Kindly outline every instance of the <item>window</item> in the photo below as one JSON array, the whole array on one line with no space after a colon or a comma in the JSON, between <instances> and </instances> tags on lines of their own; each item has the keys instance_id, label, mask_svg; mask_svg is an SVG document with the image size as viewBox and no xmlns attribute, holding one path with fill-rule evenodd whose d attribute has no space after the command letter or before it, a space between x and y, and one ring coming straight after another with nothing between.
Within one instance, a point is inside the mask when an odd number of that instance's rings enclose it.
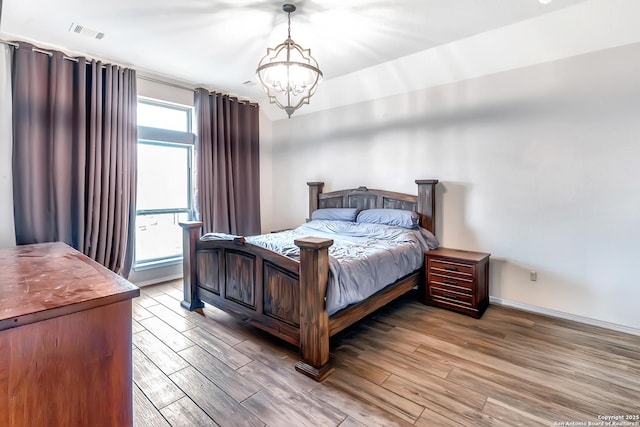
<instances>
[{"instance_id":1,"label":"window","mask_svg":"<svg viewBox=\"0 0 640 427\"><path fill-rule=\"evenodd\" d=\"M138 117L138 125L146 127L164 129L182 132L191 132L191 108L187 107L177 106L170 104L149 100L139 100L137 113Z\"/></svg>"},{"instance_id":2,"label":"window","mask_svg":"<svg viewBox=\"0 0 640 427\"><path fill-rule=\"evenodd\" d=\"M193 144L194 137L191 131L191 108L145 99L138 99L138 169L135 262L136 270L180 261L182 257L182 231L178 222L193 219L193 193L192 178Z\"/></svg>"}]
</instances>

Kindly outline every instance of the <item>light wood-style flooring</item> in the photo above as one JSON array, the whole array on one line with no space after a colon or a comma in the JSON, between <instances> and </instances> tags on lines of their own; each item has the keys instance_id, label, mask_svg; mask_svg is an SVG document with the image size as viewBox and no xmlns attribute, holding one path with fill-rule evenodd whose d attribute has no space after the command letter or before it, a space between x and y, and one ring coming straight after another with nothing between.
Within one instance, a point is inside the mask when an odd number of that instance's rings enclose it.
<instances>
[{"instance_id":1,"label":"light wood-style flooring","mask_svg":"<svg viewBox=\"0 0 640 427\"><path fill-rule=\"evenodd\" d=\"M344 426L552 426L569 422L599 422L598 416L640 415L640 337L491 305L481 320L423 305L409 298L400 299L340 334L332 342L332 359L337 370L323 383L317 383L293 370L298 357L296 349L209 305L200 313L184 311L178 303L182 297L181 280L143 288L140 297L133 300L134 417L136 426Z\"/></svg>"}]
</instances>

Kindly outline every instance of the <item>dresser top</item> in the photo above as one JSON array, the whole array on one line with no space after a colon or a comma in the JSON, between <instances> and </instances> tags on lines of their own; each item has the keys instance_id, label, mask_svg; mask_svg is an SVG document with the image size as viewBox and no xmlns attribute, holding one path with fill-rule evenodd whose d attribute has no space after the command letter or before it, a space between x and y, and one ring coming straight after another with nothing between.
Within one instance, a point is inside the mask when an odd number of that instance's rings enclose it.
<instances>
[{"instance_id":1,"label":"dresser top","mask_svg":"<svg viewBox=\"0 0 640 427\"><path fill-rule=\"evenodd\" d=\"M139 288L66 244L57 242L19 246L0 250L0 330L59 316L133 298L139 295Z\"/></svg>"},{"instance_id":2,"label":"dresser top","mask_svg":"<svg viewBox=\"0 0 640 427\"><path fill-rule=\"evenodd\" d=\"M487 253L445 248L438 248L433 250L431 250L424 253L428 256L434 256L441 257L454 258L460 260L475 262L479 262L491 255Z\"/></svg>"}]
</instances>

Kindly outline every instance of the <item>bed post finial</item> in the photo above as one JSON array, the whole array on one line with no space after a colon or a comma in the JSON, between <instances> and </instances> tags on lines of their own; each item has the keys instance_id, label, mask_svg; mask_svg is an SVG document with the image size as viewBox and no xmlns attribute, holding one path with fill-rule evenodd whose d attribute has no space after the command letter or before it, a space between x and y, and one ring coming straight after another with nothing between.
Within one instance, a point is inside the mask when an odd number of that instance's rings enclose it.
<instances>
[{"instance_id":1,"label":"bed post finial","mask_svg":"<svg viewBox=\"0 0 640 427\"><path fill-rule=\"evenodd\" d=\"M429 180L416 180L415 182L418 186L417 207L417 211L426 217L426 224L423 224L424 227L435 235L436 223L435 198L435 187L439 180L433 179Z\"/></svg>"},{"instance_id":2,"label":"bed post finial","mask_svg":"<svg viewBox=\"0 0 640 427\"><path fill-rule=\"evenodd\" d=\"M204 304L199 298L197 294L197 269L196 246L199 239L203 223L196 221L179 222L183 230L183 299L181 306L186 309L192 311L199 308L203 308Z\"/></svg>"},{"instance_id":3,"label":"bed post finial","mask_svg":"<svg viewBox=\"0 0 640 427\"><path fill-rule=\"evenodd\" d=\"M319 208L319 196L323 190L324 182L306 182L309 187L309 207L308 218L310 219L313 212Z\"/></svg>"}]
</instances>

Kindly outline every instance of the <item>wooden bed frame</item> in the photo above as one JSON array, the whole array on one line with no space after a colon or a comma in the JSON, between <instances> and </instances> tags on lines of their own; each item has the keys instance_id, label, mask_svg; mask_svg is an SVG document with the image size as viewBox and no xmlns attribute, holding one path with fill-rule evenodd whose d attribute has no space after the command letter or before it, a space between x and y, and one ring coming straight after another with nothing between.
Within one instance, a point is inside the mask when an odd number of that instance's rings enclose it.
<instances>
[{"instance_id":1,"label":"wooden bed frame","mask_svg":"<svg viewBox=\"0 0 640 427\"><path fill-rule=\"evenodd\" d=\"M246 242L241 238L230 240L200 241L202 222L186 222L180 224L183 229L184 271L184 298L181 305L189 311L204 307L203 301L224 310L248 318L251 324L300 348L301 359L295 366L297 370L318 381L322 381L334 370L329 363L329 338L418 285L421 300L425 300L425 286L422 269L416 270L361 302L345 308L330 316L326 309L326 293L329 269L328 247L334 243L330 239L307 237L294 241L300 249L300 262ZM363 187L326 193L322 193L324 182L309 182L309 215L318 208L341 207L404 209L419 212L422 226L435 234L435 187L438 180L416 180L418 196Z\"/></svg>"}]
</instances>

